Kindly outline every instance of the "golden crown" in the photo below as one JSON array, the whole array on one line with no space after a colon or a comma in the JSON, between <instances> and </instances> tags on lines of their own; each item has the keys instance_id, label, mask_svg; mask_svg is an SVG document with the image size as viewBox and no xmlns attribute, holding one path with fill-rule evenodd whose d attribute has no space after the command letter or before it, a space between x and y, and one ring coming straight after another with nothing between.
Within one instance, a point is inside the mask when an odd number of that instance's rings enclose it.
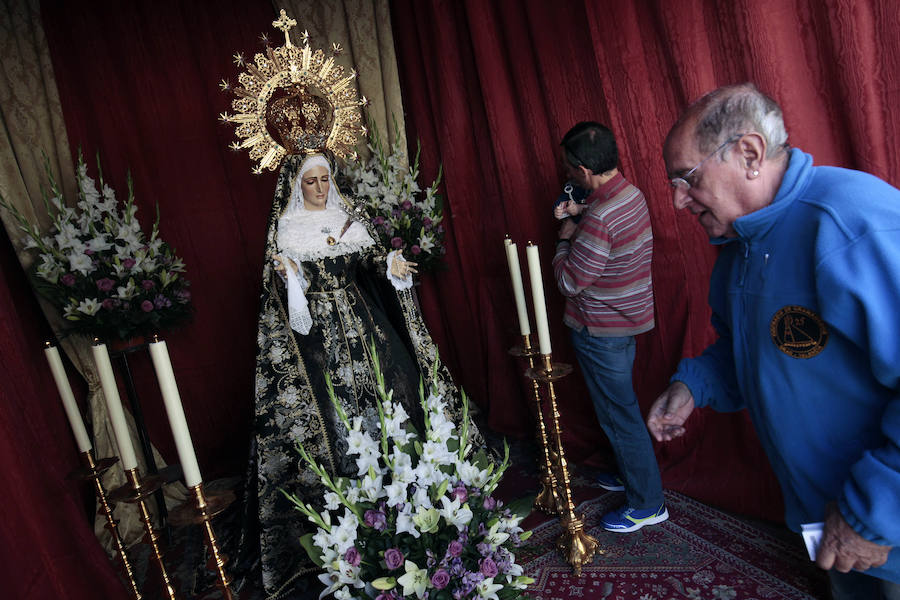
<instances>
[{"instance_id":1,"label":"golden crown","mask_svg":"<svg viewBox=\"0 0 900 600\"><path fill-rule=\"evenodd\" d=\"M238 139L229 146L235 150L250 148L250 159L259 161L253 172L259 174L265 169L275 170L286 155L328 150L338 157L357 159L355 148L358 138L366 134L360 110L367 102L365 97L358 100L353 81L357 75L354 69L345 77L343 66L335 64L335 58L342 50L339 44L332 44L331 56L326 57L321 48L314 51L310 48L308 31L304 31L301 37L303 47L297 47L290 41L289 30L298 23L282 9L273 26L285 34L285 44L274 49L266 43L266 54L257 53L251 64L239 53L233 58L237 66L246 68L239 75L240 87L233 87L224 79L219 86L224 90L230 90L236 95L231 105L237 114L221 113L220 119L237 125L235 132Z\"/></svg>"}]
</instances>

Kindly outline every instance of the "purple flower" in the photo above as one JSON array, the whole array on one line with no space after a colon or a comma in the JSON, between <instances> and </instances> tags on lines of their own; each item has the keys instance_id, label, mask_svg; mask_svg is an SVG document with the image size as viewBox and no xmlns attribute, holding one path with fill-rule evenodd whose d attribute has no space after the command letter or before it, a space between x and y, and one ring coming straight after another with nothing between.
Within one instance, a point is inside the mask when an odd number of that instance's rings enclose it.
<instances>
[{"instance_id":1,"label":"purple flower","mask_svg":"<svg viewBox=\"0 0 900 600\"><path fill-rule=\"evenodd\" d=\"M432 585L437 589L444 589L448 584L450 580L450 575L444 568L439 569L432 575L431 580Z\"/></svg>"},{"instance_id":2,"label":"purple flower","mask_svg":"<svg viewBox=\"0 0 900 600\"><path fill-rule=\"evenodd\" d=\"M74 285L76 281L76 279L74 275L70 273L65 273L60 279L63 284L70 287Z\"/></svg>"},{"instance_id":3,"label":"purple flower","mask_svg":"<svg viewBox=\"0 0 900 600\"><path fill-rule=\"evenodd\" d=\"M107 310L111 310L115 308L120 304L119 300L110 298L105 298L101 303L102 308Z\"/></svg>"},{"instance_id":4,"label":"purple flower","mask_svg":"<svg viewBox=\"0 0 900 600\"><path fill-rule=\"evenodd\" d=\"M377 596L375 600L395 600L395 596L393 590L388 591L383 591Z\"/></svg>"},{"instance_id":5,"label":"purple flower","mask_svg":"<svg viewBox=\"0 0 900 600\"><path fill-rule=\"evenodd\" d=\"M463 485L458 485L452 489L451 496L457 499L462 503L466 502L468 498L468 493L466 487Z\"/></svg>"},{"instance_id":6,"label":"purple flower","mask_svg":"<svg viewBox=\"0 0 900 600\"><path fill-rule=\"evenodd\" d=\"M495 562L489 557L485 557L480 564L480 569L485 578L491 578L495 577L498 573L498 568Z\"/></svg>"},{"instance_id":7,"label":"purple flower","mask_svg":"<svg viewBox=\"0 0 900 600\"><path fill-rule=\"evenodd\" d=\"M395 209L392 210L391 213L394 218L398 218L401 214L401 212L400 210L395 208Z\"/></svg>"},{"instance_id":8,"label":"purple flower","mask_svg":"<svg viewBox=\"0 0 900 600\"><path fill-rule=\"evenodd\" d=\"M438 234L442 234L444 231L443 225L439 224L436 229L436 231Z\"/></svg>"},{"instance_id":9,"label":"purple flower","mask_svg":"<svg viewBox=\"0 0 900 600\"><path fill-rule=\"evenodd\" d=\"M452 575L456 577L460 577L465 571L461 558L457 557L458 558L453 558L450 562L450 571Z\"/></svg>"},{"instance_id":10,"label":"purple flower","mask_svg":"<svg viewBox=\"0 0 900 600\"><path fill-rule=\"evenodd\" d=\"M96 281L96 285L99 290L105 292L112 290L115 284L115 281L109 278L104 277Z\"/></svg>"},{"instance_id":11,"label":"purple flower","mask_svg":"<svg viewBox=\"0 0 900 600\"><path fill-rule=\"evenodd\" d=\"M383 216L377 216L372 219L372 223L377 226L377 225L381 225L385 223L385 220Z\"/></svg>"},{"instance_id":12,"label":"purple flower","mask_svg":"<svg viewBox=\"0 0 900 600\"><path fill-rule=\"evenodd\" d=\"M344 560L349 564L355 567L359 565L361 561L361 556L359 552L354 545L345 552L344 556Z\"/></svg>"},{"instance_id":13,"label":"purple flower","mask_svg":"<svg viewBox=\"0 0 900 600\"><path fill-rule=\"evenodd\" d=\"M399 237L393 237L391 240L391 244L393 248L399 248L402 246L403 242L401 238Z\"/></svg>"},{"instance_id":14,"label":"purple flower","mask_svg":"<svg viewBox=\"0 0 900 600\"><path fill-rule=\"evenodd\" d=\"M153 302L156 309L159 309L171 307L172 303L167 297L162 294L158 294L154 299Z\"/></svg>"},{"instance_id":15,"label":"purple flower","mask_svg":"<svg viewBox=\"0 0 900 600\"><path fill-rule=\"evenodd\" d=\"M436 557L434 553L431 549L426 549L426 566L430 568L436 565L437 561Z\"/></svg>"},{"instance_id":16,"label":"purple flower","mask_svg":"<svg viewBox=\"0 0 900 600\"><path fill-rule=\"evenodd\" d=\"M136 263L135 259L129 258L125 258L122 262L123 267L127 269L131 269Z\"/></svg>"},{"instance_id":17,"label":"purple flower","mask_svg":"<svg viewBox=\"0 0 900 600\"><path fill-rule=\"evenodd\" d=\"M386 525L386 516L383 512L370 509L365 512L364 521L366 525L380 531L384 530Z\"/></svg>"},{"instance_id":18,"label":"purple flower","mask_svg":"<svg viewBox=\"0 0 900 600\"><path fill-rule=\"evenodd\" d=\"M464 548L463 544L457 540L453 540L448 544L447 554L451 557L455 558L460 556Z\"/></svg>"},{"instance_id":19,"label":"purple flower","mask_svg":"<svg viewBox=\"0 0 900 600\"><path fill-rule=\"evenodd\" d=\"M483 506L485 510L494 510L497 504L496 500L490 496L486 496L483 501Z\"/></svg>"},{"instance_id":20,"label":"purple flower","mask_svg":"<svg viewBox=\"0 0 900 600\"><path fill-rule=\"evenodd\" d=\"M144 279L141 283L141 287L145 290L150 290L154 288L155 284L152 280Z\"/></svg>"},{"instance_id":21,"label":"purple flower","mask_svg":"<svg viewBox=\"0 0 900 600\"><path fill-rule=\"evenodd\" d=\"M180 302L185 303L191 300L191 294L189 290L182 289L175 292L175 296Z\"/></svg>"},{"instance_id":22,"label":"purple flower","mask_svg":"<svg viewBox=\"0 0 900 600\"><path fill-rule=\"evenodd\" d=\"M401 208L405 211L409 211L412 207L412 203L408 200L405 201L401 203Z\"/></svg>"},{"instance_id":23,"label":"purple flower","mask_svg":"<svg viewBox=\"0 0 900 600\"><path fill-rule=\"evenodd\" d=\"M90 256L94 254L94 251L89 248L86 248L84 252L86 255Z\"/></svg>"},{"instance_id":24,"label":"purple flower","mask_svg":"<svg viewBox=\"0 0 900 600\"><path fill-rule=\"evenodd\" d=\"M491 548L489 544L483 542L478 544L477 544L476 548L480 555L484 556L488 556L491 552Z\"/></svg>"},{"instance_id":25,"label":"purple flower","mask_svg":"<svg viewBox=\"0 0 900 600\"><path fill-rule=\"evenodd\" d=\"M419 245L413 245L410 250L412 254L417 255L421 253L421 249Z\"/></svg>"},{"instance_id":26,"label":"purple flower","mask_svg":"<svg viewBox=\"0 0 900 600\"><path fill-rule=\"evenodd\" d=\"M145 312L150 312L154 309L154 305L151 301L147 300L144 300L141 304L141 309Z\"/></svg>"},{"instance_id":27,"label":"purple flower","mask_svg":"<svg viewBox=\"0 0 900 600\"><path fill-rule=\"evenodd\" d=\"M427 230L431 228L433 222L432 222L431 218L427 217L423 217L423 223L426 229Z\"/></svg>"},{"instance_id":28,"label":"purple flower","mask_svg":"<svg viewBox=\"0 0 900 600\"><path fill-rule=\"evenodd\" d=\"M404 564L405 557L399 549L395 548L390 548L385 551L384 557L386 565L389 570L393 570L398 568Z\"/></svg>"}]
</instances>

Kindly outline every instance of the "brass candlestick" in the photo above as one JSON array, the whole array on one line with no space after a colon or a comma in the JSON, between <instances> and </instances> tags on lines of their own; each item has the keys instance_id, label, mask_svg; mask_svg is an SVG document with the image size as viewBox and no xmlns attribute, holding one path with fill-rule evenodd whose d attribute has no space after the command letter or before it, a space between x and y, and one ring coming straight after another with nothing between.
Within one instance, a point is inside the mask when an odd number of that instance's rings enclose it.
<instances>
[{"instance_id":1,"label":"brass candlestick","mask_svg":"<svg viewBox=\"0 0 900 600\"><path fill-rule=\"evenodd\" d=\"M101 480L102 474L118 461L118 457L108 457L95 462L92 450L90 449L81 453L84 466L72 472L69 477L85 480L93 479L96 496L107 521L106 527L110 532L116 546L116 550L124 568L132 592L136 600L142 600L142 596L138 588L131 565L128 559L123 541L118 530L118 526L107 498L107 494Z\"/></svg>"},{"instance_id":2,"label":"brass candlestick","mask_svg":"<svg viewBox=\"0 0 900 600\"><path fill-rule=\"evenodd\" d=\"M211 570L215 568L218 575L217 587L222 591L223 600L235 600L230 588L232 579L226 572L224 568L228 561L228 557L220 552L215 534L211 522L212 518L223 511L236 499L233 490L218 494L211 494L208 498L204 493L202 482L190 488L193 495L193 500L187 500L173 511L171 522L177 526L189 524L203 524L207 543L210 553L210 559L206 566Z\"/></svg>"},{"instance_id":3,"label":"brass candlestick","mask_svg":"<svg viewBox=\"0 0 900 600\"><path fill-rule=\"evenodd\" d=\"M562 551L566 560L572 567L576 576L580 576L583 565L591 562L596 552L603 554L603 550L598 550L598 542L595 538L584 532L584 524L583 515L576 515L570 485L568 470L562 443L558 409L553 382L571 373L573 366L562 363L552 363L551 354L542 354L543 367L536 369L528 369L525 374L533 379L547 383L552 418L552 432L557 452L557 473L561 481L560 489L563 493L564 513L560 518L564 531L557 540L557 548Z\"/></svg>"},{"instance_id":4,"label":"brass candlestick","mask_svg":"<svg viewBox=\"0 0 900 600\"><path fill-rule=\"evenodd\" d=\"M543 457L543 461L540 465L540 471L541 489L535 500L535 506L545 514L558 515L562 513L563 503L558 488L558 479L554 471L554 467L557 463L557 452L549 443L543 415L540 388L537 379L532 379L533 391L537 413L537 427L536 436L541 445ZM534 369L534 359L540 353L530 345L530 335L522 335L523 340L522 345L513 347L509 352L514 356L527 358L529 369Z\"/></svg>"},{"instance_id":5,"label":"brass candlestick","mask_svg":"<svg viewBox=\"0 0 900 600\"><path fill-rule=\"evenodd\" d=\"M175 591L174 586L167 572L159 545L159 537L153 526L151 517L146 500L150 496L158 489L162 482L160 478L148 478L147 482L142 482L138 470L135 468L124 471L131 486L131 493L125 500L129 502L136 502L139 508L141 519L144 524L146 533L145 539L149 542L153 550L154 556L159 566L167 597L171 600L177 600L178 596Z\"/></svg>"}]
</instances>

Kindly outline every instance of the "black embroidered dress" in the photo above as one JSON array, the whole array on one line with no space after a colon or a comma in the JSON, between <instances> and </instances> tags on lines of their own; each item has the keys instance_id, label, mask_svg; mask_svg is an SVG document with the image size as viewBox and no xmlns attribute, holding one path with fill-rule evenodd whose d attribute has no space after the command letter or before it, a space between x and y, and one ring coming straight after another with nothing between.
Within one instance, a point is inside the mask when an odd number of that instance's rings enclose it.
<instances>
[{"instance_id":1,"label":"black embroidered dress","mask_svg":"<svg viewBox=\"0 0 900 600\"><path fill-rule=\"evenodd\" d=\"M242 531L242 555L248 546L258 543L264 587L268 598L290 597L316 569L299 543L300 536L315 529L279 490L298 494L304 501L321 508L324 490L317 477L305 466L294 444L300 442L311 456L334 475L356 476L356 462L347 456L344 430L328 397L325 374L329 376L337 399L349 417L361 416L371 432L377 422L376 393L369 344L373 340L387 384L415 421L420 412L418 393L420 373L429 385L437 352L408 289L394 290L385 275L385 255L361 222L354 222L342 237L340 233L350 208L330 202L326 211L289 211L298 203L299 159L291 157L280 172L268 230L258 335L253 446L245 500L256 518L257 532ZM301 270L308 313L304 318L309 333L299 333L294 303L289 309L288 281L274 270L274 255L292 259ZM445 368L438 367L438 381L455 422L460 423L460 396ZM478 429L470 424L473 445L482 444Z\"/></svg>"}]
</instances>

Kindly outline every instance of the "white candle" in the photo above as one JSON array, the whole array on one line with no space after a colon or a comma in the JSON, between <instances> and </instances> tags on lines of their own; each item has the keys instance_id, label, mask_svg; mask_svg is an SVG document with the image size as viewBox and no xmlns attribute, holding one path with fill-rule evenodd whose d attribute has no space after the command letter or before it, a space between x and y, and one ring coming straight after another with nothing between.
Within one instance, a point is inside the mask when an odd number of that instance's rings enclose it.
<instances>
[{"instance_id":1,"label":"white candle","mask_svg":"<svg viewBox=\"0 0 900 600\"><path fill-rule=\"evenodd\" d=\"M91 450L92 446L68 380L60 355L56 346L48 345L45 349L45 355L48 362L59 393L79 450L83 453Z\"/></svg>"},{"instance_id":2,"label":"white candle","mask_svg":"<svg viewBox=\"0 0 900 600\"><path fill-rule=\"evenodd\" d=\"M506 244L506 248L509 268L514 294L519 324L520 332L522 336L527 336L531 332L528 318L523 285L522 281L520 265L516 244L511 242Z\"/></svg>"},{"instance_id":3,"label":"white candle","mask_svg":"<svg viewBox=\"0 0 900 600\"><path fill-rule=\"evenodd\" d=\"M92 351L95 363L100 379L108 414L113 430L123 469L127 471L137 468L137 460L129 433L124 411L121 402L115 377L112 368L106 345L97 341L92 347Z\"/></svg>"},{"instance_id":4,"label":"white candle","mask_svg":"<svg viewBox=\"0 0 900 600\"><path fill-rule=\"evenodd\" d=\"M547 315L541 275L540 263L537 245L529 244L526 248L526 253L532 290L536 325L538 336L540 354L547 355L551 354L551 348Z\"/></svg>"},{"instance_id":5,"label":"white candle","mask_svg":"<svg viewBox=\"0 0 900 600\"><path fill-rule=\"evenodd\" d=\"M184 412L165 341L154 341L149 344L149 349L161 390L168 418L187 487L193 487L202 483L202 479Z\"/></svg>"}]
</instances>

